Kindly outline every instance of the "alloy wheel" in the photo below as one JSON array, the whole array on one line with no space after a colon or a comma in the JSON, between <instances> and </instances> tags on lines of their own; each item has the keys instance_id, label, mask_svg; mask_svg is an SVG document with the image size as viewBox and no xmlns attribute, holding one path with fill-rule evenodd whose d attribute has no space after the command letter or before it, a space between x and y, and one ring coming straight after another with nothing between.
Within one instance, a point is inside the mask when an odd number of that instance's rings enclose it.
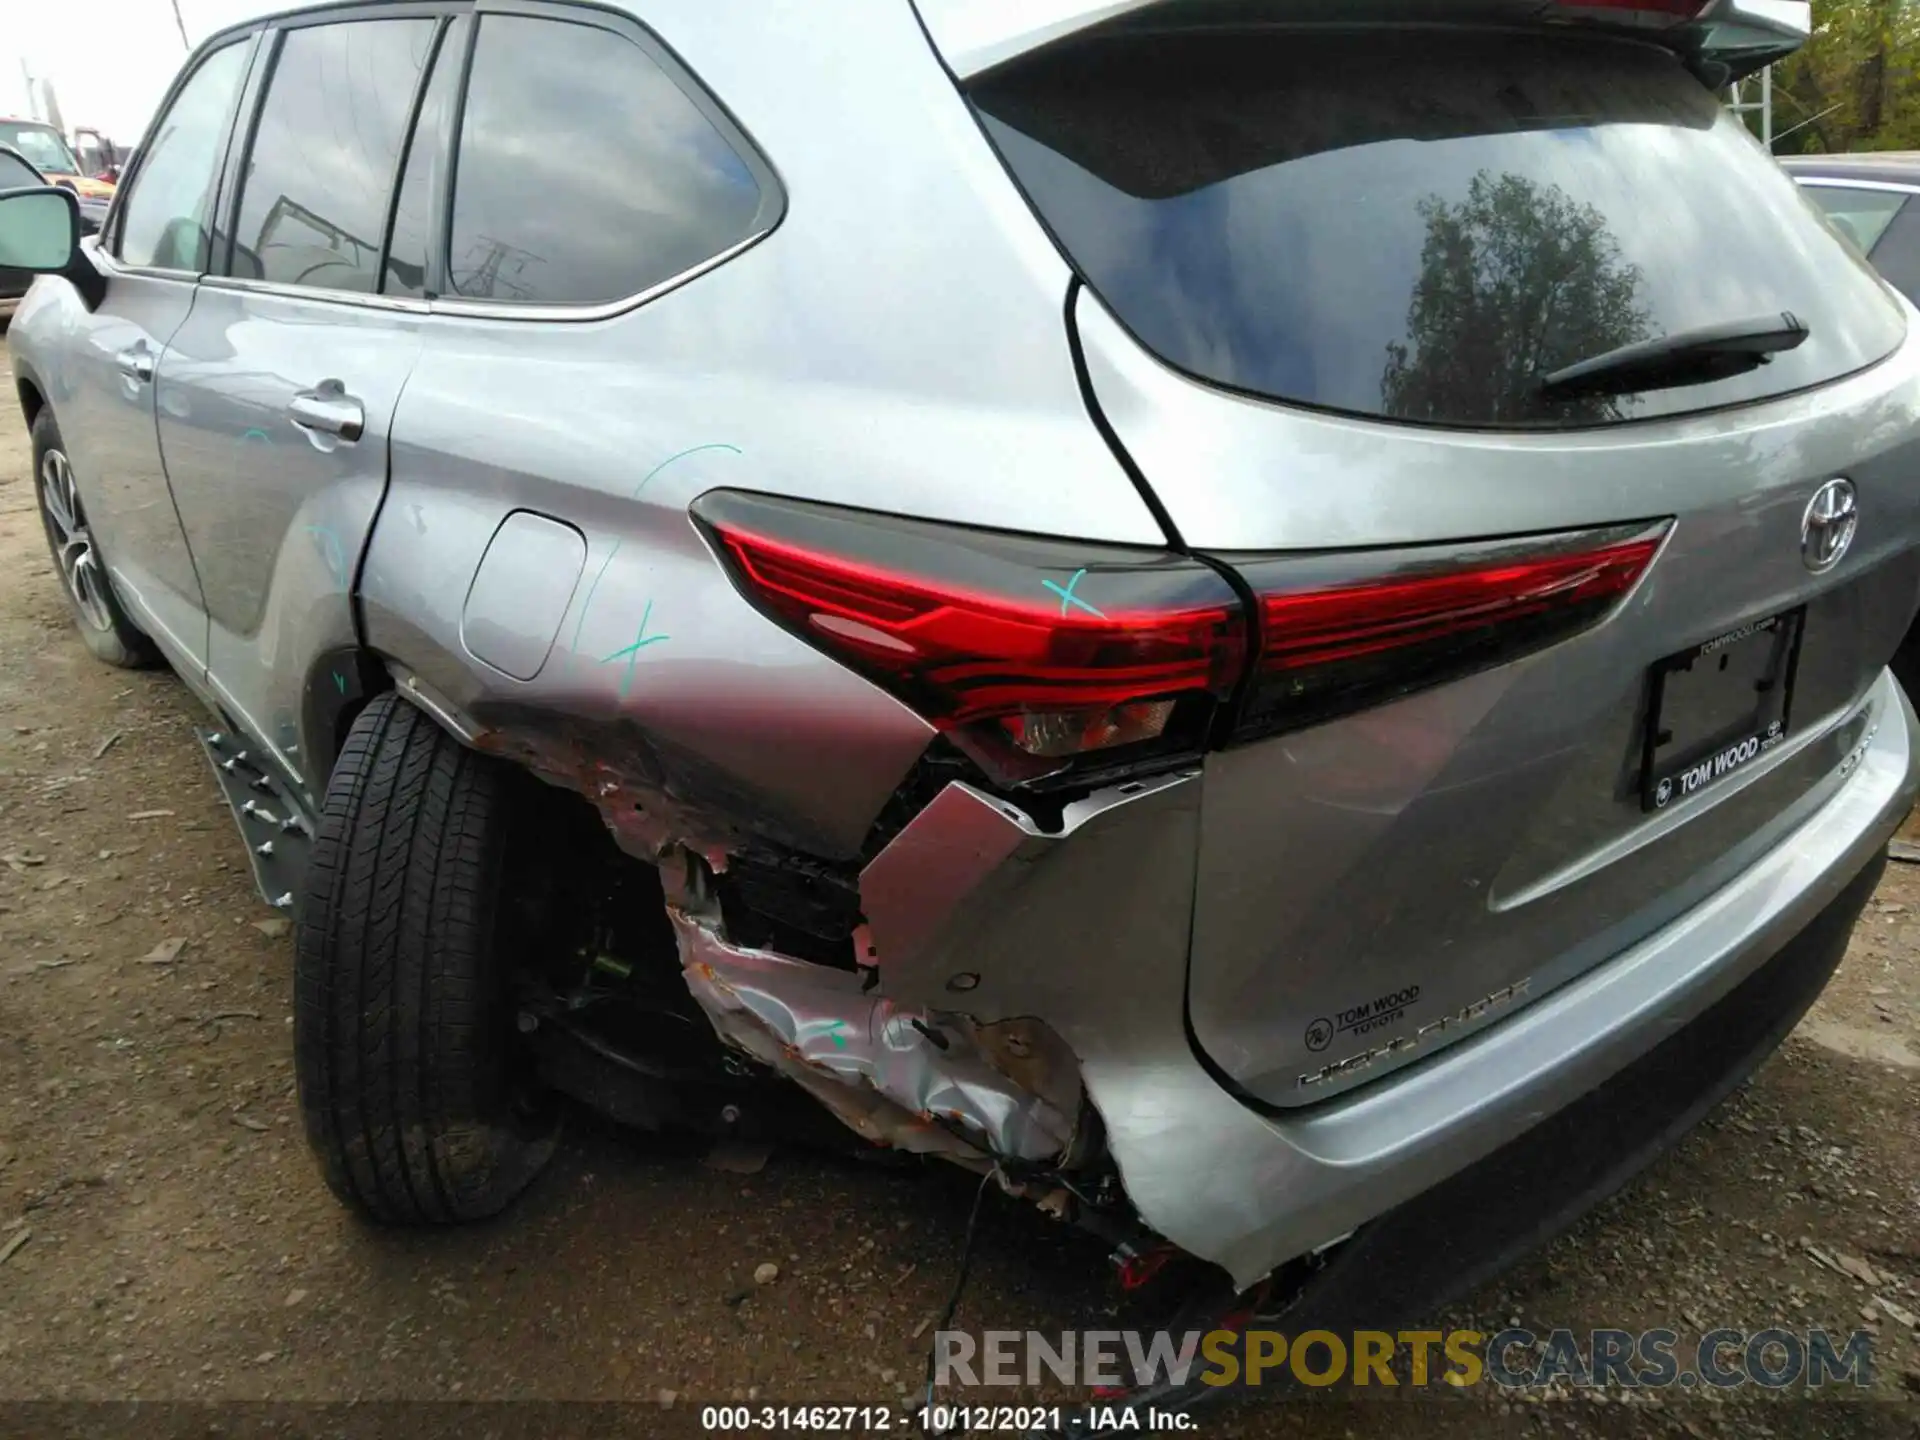
<instances>
[{"instance_id":1,"label":"alloy wheel","mask_svg":"<svg viewBox=\"0 0 1920 1440\"><path fill-rule=\"evenodd\" d=\"M87 525L69 462L62 451L50 447L43 452L40 465L40 501L65 585L85 623L97 630L106 631L113 625L106 596L107 580Z\"/></svg>"}]
</instances>

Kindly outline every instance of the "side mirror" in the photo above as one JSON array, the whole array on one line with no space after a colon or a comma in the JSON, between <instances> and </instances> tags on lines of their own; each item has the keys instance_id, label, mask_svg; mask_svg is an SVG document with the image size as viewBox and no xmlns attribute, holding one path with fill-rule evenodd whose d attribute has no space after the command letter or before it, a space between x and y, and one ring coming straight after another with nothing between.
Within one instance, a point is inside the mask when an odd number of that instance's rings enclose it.
<instances>
[{"instance_id":1,"label":"side mirror","mask_svg":"<svg viewBox=\"0 0 1920 1440\"><path fill-rule=\"evenodd\" d=\"M0 265L37 273L60 273L69 266L80 241L80 219L77 198L70 190L48 187L37 187L0 192Z\"/></svg>"},{"instance_id":2,"label":"side mirror","mask_svg":"<svg viewBox=\"0 0 1920 1440\"><path fill-rule=\"evenodd\" d=\"M37 273L62 275L75 285L89 309L96 307L104 294L104 278L80 248L82 229L78 198L71 190L47 186L0 191L0 266Z\"/></svg>"}]
</instances>

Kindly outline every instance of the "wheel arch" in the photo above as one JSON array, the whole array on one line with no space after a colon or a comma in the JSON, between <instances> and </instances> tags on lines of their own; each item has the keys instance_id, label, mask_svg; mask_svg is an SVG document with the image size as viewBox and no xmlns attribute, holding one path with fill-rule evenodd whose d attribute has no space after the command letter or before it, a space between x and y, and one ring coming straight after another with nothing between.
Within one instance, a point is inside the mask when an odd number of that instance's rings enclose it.
<instances>
[{"instance_id":1,"label":"wheel arch","mask_svg":"<svg viewBox=\"0 0 1920 1440\"><path fill-rule=\"evenodd\" d=\"M16 354L13 359L15 390L26 427L30 430L47 403L44 391L35 372Z\"/></svg>"},{"instance_id":2,"label":"wheel arch","mask_svg":"<svg viewBox=\"0 0 1920 1440\"><path fill-rule=\"evenodd\" d=\"M362 646L330 648L315 655L309 664L302 689L301 740L311 783L316 794L324 791L327 779L338 759L354 721L375 697L395 688L395 680L384 657Z\"/></svg>"}]
</instances>

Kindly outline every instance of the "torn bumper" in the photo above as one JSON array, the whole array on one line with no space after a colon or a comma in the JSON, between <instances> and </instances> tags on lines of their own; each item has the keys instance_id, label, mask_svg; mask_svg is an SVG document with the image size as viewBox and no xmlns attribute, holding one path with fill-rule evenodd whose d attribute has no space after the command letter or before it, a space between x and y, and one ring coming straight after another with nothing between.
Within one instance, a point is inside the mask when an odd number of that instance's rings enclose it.
<instances>
[{"instance_id":1,"label":"torn bumper","mask_svg":"<svg viewBox=\"0 0 1920 1440\"><path fill-rule=\"evenodd\" d=\"M1148 1225L1194 1254L1222 1265L1243 1288L1287 1260L1336 1239L1471 1165L1609 1078L1714 1004L1801 931L1870 862L1915 799L1916 720L1897 684L1885 673L1868 698L1871 734L1859 756L1832 778L1818 808L1774 850L1675 922L1487 1030L1358 1092L1279 1117L1258 1113L1219 1085L1196 1057L1183 1024L1202 787L1198 772L1115 788L1068 807L1060 830L1045 834L1015 808L951 785L865 869L861 887L886 997L908 1007L952 1003L963 985L966 1011L979 1021L1038 1016L1072 1048L1132 1203Z\"/></svg>"},{"instance_id":2,"label":"torn bumper","mask_svg":"<svg viewBox=\"0 0 1920 1440\"><path fill-rule=\"evenodd\" d=\"M1036 1163L1060 1160L1072 1147L1082 1095L1071 1059L1038 1026L981 1027L933 1008L908 1007L862 990L862 976L732 944L712 925L678 907L669 908L689 989L723 1039L799 1084L859 1134L875 1143L983 1167L1002 1157Z\"/></svg>"}]
</instances>

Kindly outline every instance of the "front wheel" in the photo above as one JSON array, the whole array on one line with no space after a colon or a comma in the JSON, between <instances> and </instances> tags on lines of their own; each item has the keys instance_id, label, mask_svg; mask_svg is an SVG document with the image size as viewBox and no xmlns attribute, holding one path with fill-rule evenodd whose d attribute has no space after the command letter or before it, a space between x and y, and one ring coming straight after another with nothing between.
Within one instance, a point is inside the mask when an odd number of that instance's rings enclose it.
<instances>
[{"instance_id":1,"label":"front wheel","mask_svg":"<svg viewBox=\"0 0 1920 1440\"><path fill-rule=\"evenodd\" d=\"M295 1069L305 1130L329 1185L342 1200L375 1220L406 1224L452 1223L497 1213L531 1181L553 1152L555 1127L551 1114L518 1087L507 957L497 951L497 919L512 801L505 764L462 747L413 706L390 693L375 698L355 720L331 776L308 867L295 966Z\"/></svg>"},{"instance_id":2,"label":"front wheel","mask_svg":"<svg viewBox=\"0 0 1920 1440\"><path fill-rule=\"evenodd\" d=\"M50 408L43 407L34 419L30 430L38 506L47 539L77 630L93 655L119 668L146 668L159 663L160 654L150 639L130 620L119 600L86 515L74 471Z\"/></svg>"}]
</instances>

